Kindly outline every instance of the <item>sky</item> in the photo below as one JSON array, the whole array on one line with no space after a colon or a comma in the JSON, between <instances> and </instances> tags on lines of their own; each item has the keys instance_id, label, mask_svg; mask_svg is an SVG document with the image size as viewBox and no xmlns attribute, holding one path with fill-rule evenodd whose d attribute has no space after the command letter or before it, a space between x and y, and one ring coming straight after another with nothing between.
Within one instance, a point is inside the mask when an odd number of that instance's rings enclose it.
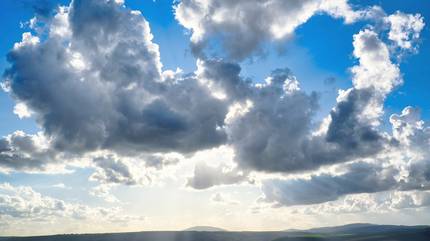
<instances>
[{"instance_id":1,"label":"sky","mask_svg":"<svg viewBox=\"0 0 430 241\"><path fill-rule=\"evenodd\" d=\"M0 69L2 73L0 97L0 235L26 235L163 230L182 230L192 226L213 226L230 230L279 230L339 225L358 222L413 225L430 223L430 104L428 97L430 69L427 65L430 54L430 2L425 0L307 0L180 0L6 0L0 2Z\"/></svg>"}]
</instances>

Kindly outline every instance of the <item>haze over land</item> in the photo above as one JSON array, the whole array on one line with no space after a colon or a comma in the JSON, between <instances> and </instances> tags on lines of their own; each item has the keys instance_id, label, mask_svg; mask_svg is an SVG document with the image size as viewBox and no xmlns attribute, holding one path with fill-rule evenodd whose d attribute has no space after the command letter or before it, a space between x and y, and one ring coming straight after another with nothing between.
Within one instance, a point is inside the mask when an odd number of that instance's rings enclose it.
<instances>
[{"instance_id":1,"label":"haze over land","mask_svg":"<svg viewBox=\"0 0 430 241\"><path fill-rule=\"evenodd\" d=\"M430 2L422 0L359 1L335 0L183 0L179 1L113 0L0 0L0 69L2 73L0 103L0 236L120 232L165 230L206 229L212 226L231 231L276 231L276 236L265 237L266 241L300 238L340 240L338 235L348 235L353 240L364 234L330 231L330 237L315 236L310 228L357 223L430 225L430 129L427 123L430 107L428 96L430 69L427 65L430 54L430 31L426 23L430 17ZM208 240L243 240L249 233L219 232L187 232L156 233L185 240L202 239L201 235L213 235ZM382 230L384 238L417 239L428 234L428 228L397 227L393 230ZM299 237L283 237L285 229L309 230ZM58 236L49 238L87 238L95 236ZM155 233L139 233L139 238Z\"/></svg>"}]
</instances>

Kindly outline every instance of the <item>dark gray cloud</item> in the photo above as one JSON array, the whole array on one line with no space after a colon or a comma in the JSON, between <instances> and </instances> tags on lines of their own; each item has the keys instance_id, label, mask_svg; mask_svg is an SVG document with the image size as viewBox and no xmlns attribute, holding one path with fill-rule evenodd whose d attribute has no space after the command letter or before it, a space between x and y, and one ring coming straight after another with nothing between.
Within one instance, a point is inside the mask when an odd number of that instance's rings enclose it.
<instances>
[{"instance_id":1,"label":"dark gray cloud","mask_svg":"<svg viewBox=\"0 0 430 241\"><path fill-rule=\"evenodd\" d=\"M315 175L308 179L294 179L289 181L275 180L266 181L263 185L262 189L265 195L265 200L269 202L276 202L282 205L290 206L293 205L303 205L314 204L337 200L340 197L348 194L367 193L371 193L389 190L395 187L397 183L394 176L397 174L397 170L388 168L385 169L380 166L376 166L368 163L360 162L348 165L346 173L335 176L323 174L324 175Z\"/></svg>"},{"instance_id":2,"label":"dark gray cloud","mask_svg":"<svg viewBox=\"0 0 430 241\"><path fill-rule=\"evenodd\" d=\"M411 107L406 107L401 114L395 114L390 117L390 121L393 126L393 135L397 144L384 147L382 156L371 156L374 162L355 162L347 165L341 170L342 174L333 174L327 173L312 175L309 179L304 178L285 180L278 179L268 180L264 182L262 189L265 195L265 200L269 202L274 202L278 204L287 206L294 205L316 204L336 200L341 197L349 194L366 193L372 193L386 191L414 191L412 190L425 191L430 190L430 128L420 119L419 110Z\"/></svg>"},{"instance_id":3,"label":"dark gray cloud","mask_svg":"<svg viewBox=\"0 0 430 241\"><path fill-rule=\"evenodd\" d=\"M245 97L253 104L243 114L233 117L227 124L227 129L229 137L229 142L234 147L237 161L243 166L258 170L269 171L287 171L293 169L298 169L304 156L302 149L303 143L307 140L307 136L311 127L311 120L317 108L317 96L315 93L308 95L297 89L287 90L288 86L297 84L295 79L288 69L281 69L273 72L267 83L252 89L252 93Z\"/></svg>"},{"instance_id":4,"label":"dark gray cloud","mask_svg":"<svg viewBox=\"0 0 430 241\"><path fill-rule=\"evenodd\" d=\"M90 179L97 181L103 184L115 184L134 185L138 184L139 180L131 173L130 167L120 160L112 156L108 156L106 157L100 157L93 160L97 168L97 171L91 175Z\"/></svg>"},{"instance_id":5,"label":"dark gray cloud","mask_svg":"<svg viewBox=\"0 0 430 241\"><path fill-rule=\"evenodd\" d=\"M344 100L338 102L336 106L330 113L331 121L328 127L327 133L325 138L327 142L334 143L346 152L364 156L375 153L382 149L383 142L383 138L377 129L369 123L360 119L368 106L376 97L377 93L372 89L351 89Z\"/></svg>"},{"instance_id":6,"label":"dark gray cloud","mask_svg":"<svg viewBox=\"0 0 430 241\"><path fill-rule=\"evenodd\" d=\"M430 190L430 180L429 176L430 170L429 160L422 160L417 163L407 167L408 176L399 178L405 170L392 165L382 165L378 163L355 162L344 167L344 173L339 175L327 174L313 175L308 179L297 179L285 180L277 179L267 180L263 182L262 190L265 196L263 201L272 202L282 206L302 205L317 204L336 200L344 196L352 194L369 193L374 193L386 191L406 191L419 190L421 191Z\"/></svg>"},{"instance_id":7,"label":"dark gray cloud","mask_svg":"<svg viewBox=\"0 0 430 241\"><path fill-rule=\"evenodd\" d=\"M69 16L64 24L68 31L62 35L53 34L39 44L23 43L9 53L8 60L12 65L5 73L12 96L27 105L35 114L46 135L53 139L53 147L59 151L81 152L108 148L122 152L139 151L172 151L189 152L219 145L227 138L221 128L228 107L224 102L212 97L208 88L199 83L195 77L166 79L161 76L161 64L159 58L158 46L151 42L152 37L148 24L141 15L122 7L113 1L82 1L76 0L64 14ZM50 29L55 33L58 26L53 24Z\"/></svg>"},{"instance_id":8,"label":"dark gray cloud","mask_svg":"<svg viewBox=\"0 0 430 241\"><path fill-rule=\"evenodd\" d=\"M30 171L44 170L47 164L57 162L57 153L49 149L42 146L44 143L43 136L35 135L28 135L22 132L18 131L0 139L0 167L13 170Z\"/></svg>"},{"instance_id":9,"label":"dark gray cloud","mask_svg":"<svg viewBox=\"0 0 430 241\"><path fill-rule=\"evenodd\" d=\"M230 144L234 147L237 161L243 167L261 171L278 172L292 172L315 169L323 165L350 161L355 158L368 156L378 153L388 141L379 132L376 128L366 121L360 120L367 107L375 98L376 93L371 89L351 89L346 95L344 100L339 101L330 114L330 122L325 133L321 135L312 135L313 126L312 119L317 108L318 95L314 93L309 95L298 89L287 89L297 84L295 78L288 69L274 71L269 78L270 82L253 89L243 98L252 102L252 106L241 115L231 119L227 124L227 130Z\"/></svg>"}]
</instances>

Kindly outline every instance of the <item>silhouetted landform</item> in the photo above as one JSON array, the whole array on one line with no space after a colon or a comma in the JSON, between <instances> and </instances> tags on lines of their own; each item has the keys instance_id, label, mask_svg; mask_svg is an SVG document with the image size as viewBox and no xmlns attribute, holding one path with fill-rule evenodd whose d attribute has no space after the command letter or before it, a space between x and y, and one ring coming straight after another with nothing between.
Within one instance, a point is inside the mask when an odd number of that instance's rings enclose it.
<instances>
[{"instance_id":1,"label":"silhouetted landform","mask_svg":"<svg viewBox=\"0 0 430 241\"><path fill-rule=\"evenodd\" d=\"M194 226L196 227L191 227L184 230L185 231L189 231L206 232L222 232L222 231L226 232L227 230L215 227L207 226Z\"/></svg>"},{"instance_id":2,"label":"silhouetted landform","mask_svg":"<svg viewBox=\"0 0 430 241\"><path fill-rule=\"evenodd\" d=\"M351 224L343 226L320 228L298 231L262 232L239 232L217 231L168 231L121 233L91 234L71 234L46 236L26 237L6 237L0 238L1 241L125 241L221 241L430 241L430 226L403 226L383 225L361 224ZM213 227L208 228L213 229Z\"/></svg>"},{"instance_id":3,"label":"silhouetted landform","mask_svg":"<svg viewBox=\"0 0 430 241\"><path fill-rule=\"evenodd\" d=\"M429 226L408 226L386 225L377 225L365 223L359 223L355 224L350 224L341 226L316 228L307 230L306 232L317 233L344 233L363 234L367 234L387 232L394 232L398 231L407 230L413 231L416 230L420 230L424 228L429 228Z\"/></svg>"}]
</instances>

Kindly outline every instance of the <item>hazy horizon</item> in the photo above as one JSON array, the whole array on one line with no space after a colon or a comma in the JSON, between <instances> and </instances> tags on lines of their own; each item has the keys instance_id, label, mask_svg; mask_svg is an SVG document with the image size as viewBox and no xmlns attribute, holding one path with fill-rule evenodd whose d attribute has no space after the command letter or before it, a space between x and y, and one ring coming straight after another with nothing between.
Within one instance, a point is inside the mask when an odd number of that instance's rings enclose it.
<instances>
[{"instance_id":1,"label":"hazy horizon","mask_svg":"<svg viewBox=\"0 0 430 241\"><path fill-rule=\"evenodd\" d=\"M376 0L108 0L5 0L0 2L0 180L0 236L81 233L182 230L196 226L210 226L233 231L273 231L333 226L357 223L404 225L430 225L430 104L428 100L430 43L430 1Z\"/></svg>"}]
</instances>

